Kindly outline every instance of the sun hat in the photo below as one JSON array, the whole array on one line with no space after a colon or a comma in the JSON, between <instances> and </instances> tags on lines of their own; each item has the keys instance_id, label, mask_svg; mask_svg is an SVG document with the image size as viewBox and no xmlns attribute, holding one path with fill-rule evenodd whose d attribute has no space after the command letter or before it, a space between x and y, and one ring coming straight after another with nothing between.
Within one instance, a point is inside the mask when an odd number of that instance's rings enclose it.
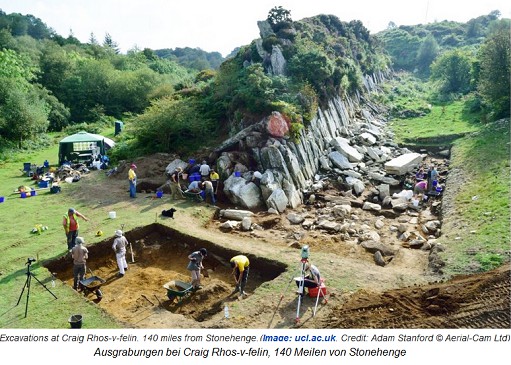
<instances>
[{"instance_id":1,"label":"sun hat","mask_svg":"<svg viewBox=\"0 0 511 365\"><path fill-rule=\"evenodd\" d=\"M116 230L115 232L115 236L117 237L121 237L123 233L121 230Z\"/></svg>"},{"instance_id":2,"label":"sun hat","mask_svg":"<svg viewBox=\"0 0 511 365\"><path fill-rule=\"evenodd\" d=\"M84 238L82 237L76 237L75 242L77 244L83 244L84 242Z\"/></svg>"},{"instance_id":3,"label":"sun hat","mask_svg":"<svg viewBox=\"0 0 511 365\"><path fill-rule=\"evenodd\" d=\"M131 168L137 168L137 167L133 162L131 165Z\"/></svg>"}]
</instances>

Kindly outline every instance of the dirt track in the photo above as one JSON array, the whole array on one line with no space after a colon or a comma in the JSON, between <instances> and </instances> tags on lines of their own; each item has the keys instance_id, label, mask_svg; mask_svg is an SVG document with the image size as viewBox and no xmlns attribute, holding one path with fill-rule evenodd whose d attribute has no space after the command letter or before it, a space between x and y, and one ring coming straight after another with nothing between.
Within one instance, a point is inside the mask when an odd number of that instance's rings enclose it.
<instances>
[{"instance_id":1,"label":"dirt track","mask_svg":"<svg viewBox=\"0 0 511 365\"><path fill-rule=\"evenodd\" d=\"M117 271L110 239L89 248L93 259L89 260L89 266L95 274L107 280L101 288L104 295L100 302L92 292L84 296L130 327L151 328L439 328L510 328L510 263L497 270L486 273L456 278L447 282L428 284L440 278L426 275L427 253L420 250L404 249L384 268L375 265L372 256L354 242L342 241L331 235L319 233L308 233L296 244L297 227L289 225L285 217L270 217L262 211L253 219L265 229L257 232L222 232L214 218L215 210L203 203L169 202L180 209L173 221L160 218L160 224L130 230L127 235L135 251L135 262L123 278L115 278ZM309 244L313 253L313 259L327 279L328 295L320 300L314 317L315 298L304 297L297 322L297 300L296 289L291 281L295 270L293 265L299 261L299 245ZM170 300L162 285L172 279L188 280L189 273L185 269L189 251L205 246L212 254L204 263L210 275L202 281L204 289L178 300ZM239 251L250 255L252 267L247 289L250 295L245 300L232 295L233 281L226 261ZM95 184L96 178L92 174L81 180L80 194L102 198L102 193L110 201L127 201L126 182L122 178L109 180L110 189L106 192ZM60 280L72 285L71 269L68 260L63 259L50 265L49 270L57 273ZM153 214L161 211L161 205L153 205L140 192L140 200L126 202L128 208L140 209L139 203L145 204L144 210ZM198 203L211 215L211 221L205 226L199 224L194 216L194 210ZM372 226L376 217L357 211L362 222ZM136 161L142 169L154 171L149 162L145 167L143 161ZM227 304L230 309L230 319L224 319L223 308ZM177 231L167 228L170 223Z\"/></svg>"}]
</instances>

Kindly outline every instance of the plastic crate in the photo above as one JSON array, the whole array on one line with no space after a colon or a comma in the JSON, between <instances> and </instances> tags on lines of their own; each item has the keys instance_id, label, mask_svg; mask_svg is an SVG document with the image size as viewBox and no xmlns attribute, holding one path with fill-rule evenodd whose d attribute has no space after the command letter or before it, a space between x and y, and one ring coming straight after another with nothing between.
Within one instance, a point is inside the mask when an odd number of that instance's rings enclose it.
<instances>
[{"instance_id":1,"label":"plastic crate","mask_svg":"<svg viewBox=\"0 0 511 365\"><path fill-rule=\"evenodd\" d=\"M38 184L39 188L47 188L49 185L48 181L40 181Z\"/></svg>"}]
</instances>

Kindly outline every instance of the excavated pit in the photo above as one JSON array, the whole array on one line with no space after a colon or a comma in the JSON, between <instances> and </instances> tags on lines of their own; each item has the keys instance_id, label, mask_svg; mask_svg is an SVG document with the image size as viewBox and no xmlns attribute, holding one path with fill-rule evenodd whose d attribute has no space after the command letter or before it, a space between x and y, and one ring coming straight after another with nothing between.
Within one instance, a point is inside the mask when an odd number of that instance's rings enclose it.
<instances>
[{"instance_id":1,"label":"excavated pit","mask_svg":"<svg viewBox=\"0 0 511 365\"><path fill-rule=\"evenodd\" d=\"M134 259L133 263L129 246L126 257L129 268L124 277L117 277L118 269L112 245L113 237L89 247L89 258L87 262L87 277L96 276L106 281L98 287L103 295L101 299L94 290L81 291L85 298L96 303L111 315L122 321L133 325L140 321L148 310L159 307L201 322L206 320L223 309L223 304L227 301L236 298L238 294L233 295L234 281L229 263L230 258L241 253L219 246L212 242L195 238L181 233L161 224L154 223L148 226L138 228L125 233L126 238L132 244ZM194 292L190 291L171 300L163 285L173 280L190 282L190 272L186 270L189 254L203 247L208 250L208 255L203 262L208 277L203 277L201 283L203 288ZM251 261L250 273L246 291L251 294L264 282L272 280L285 271L285 265L243 252ZM45 265L59 280L72 287L73 283L72 260L68 257L63 257Z\"/></svg>"}]
</instances>

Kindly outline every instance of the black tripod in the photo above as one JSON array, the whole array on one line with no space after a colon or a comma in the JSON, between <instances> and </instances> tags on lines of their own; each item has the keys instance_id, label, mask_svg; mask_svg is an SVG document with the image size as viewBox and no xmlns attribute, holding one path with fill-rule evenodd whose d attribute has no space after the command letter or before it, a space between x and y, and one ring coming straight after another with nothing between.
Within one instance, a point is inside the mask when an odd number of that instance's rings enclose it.
<instances>
[{"instance_id":1,"label":"black tripod","mask_svg":"<svg viewBox=\"0 0 511 365\"><path fill-rule=\"evenodd\" d=\"M26 308L25 309L25 317L27 317L28 310L28 306L30 294L30 290L31 280L32 277L42 286L56 299L57 299L53 292L50 291L30 270L31 264L37 260L33 258L28 258L27 263L26 261L27 268L26 275L27 277L24 285L19 297L18 301L16 305L18 305L24 292L25 288L27 288Z\"/></svg>"}]
</instances>

